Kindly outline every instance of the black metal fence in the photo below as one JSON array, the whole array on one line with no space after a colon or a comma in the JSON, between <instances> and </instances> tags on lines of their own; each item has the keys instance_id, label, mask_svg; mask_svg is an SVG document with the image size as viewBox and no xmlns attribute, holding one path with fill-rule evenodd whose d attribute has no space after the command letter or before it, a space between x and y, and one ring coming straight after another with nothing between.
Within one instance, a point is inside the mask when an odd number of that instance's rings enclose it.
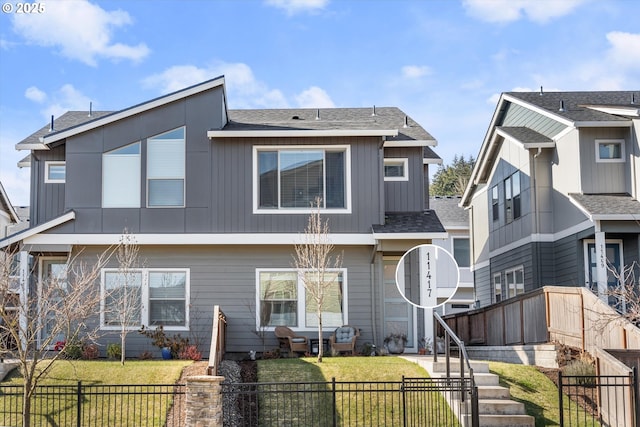
<instances>
[{"instance_id":1,"label":"black metal fence","mask_svg":"<svg viewBox=\"0 0 640 427\"><path fill-rule=\"evenodd\" d=\"M559 372L558 384L558 390L561 426L595 426L640 427L640 417L638 401L638 390L636 377L633 373L627 376L602 375L592 376L566 376Z\"/></svg>"},{"instance_id":2,"label":"black metal fence","mask_svg":"<svg viewBox=\"0 0 640 427\"><path fill-rule=\"evenodd\" d=\"M31 426L100 427L104 426L173 427L181 426L184 419L185 385L86 385L79 382L74 385L48 385L38 386L31 402ZM22 427L23 397L23 387L3 385L0 389L0 425Z\"/></svg>"},{"instance_id":3,"label":"black metal fence","mask_svg":"<svg viewBox=\"0 0 640 427\"><path fill-rule=\"evenodd\" d=\"M404 378L397 382L339 382L334 380L329 382L279 383L258 383L222 384L224 425L229 427L272 426L423 426L450 426L471 425L472 414L477 418L477 388L472 387L469 379Z\"/></svg>"}]
</instances>

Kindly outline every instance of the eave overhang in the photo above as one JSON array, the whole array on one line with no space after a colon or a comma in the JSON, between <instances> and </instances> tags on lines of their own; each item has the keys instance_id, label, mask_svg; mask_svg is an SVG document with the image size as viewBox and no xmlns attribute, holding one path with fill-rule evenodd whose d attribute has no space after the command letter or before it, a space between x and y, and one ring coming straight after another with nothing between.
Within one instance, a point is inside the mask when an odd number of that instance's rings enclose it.
<instances>
[{"instance_id":1,"label":"eave overhang","mask_svg":"<svg viewBox=\"0 0 640 427\"><path fill-rule=\"evenodd\" d=\"M4 239L0 240L0 249L4 248L19 242L24 241L35 236L41 235L41 233L62 224L75 219L75 211L71 211L43 224L23 230ZM44 234L47 236L51 236L55 238L59 234Z\"/></svg>"},{"instance_id":2,"label":"eave overhang","mask_svg":"<svg viewBox=\"0 0 640 427\"><path fill-rule=\"evenodd\" d=\"M92 121L64 130L40 137L40 142L43 144L35 148L35 144L23 145L16 149L47 149L47 145L84 132L127 118L158 107L216 87L224 85L225 80L223 76L184 89L120 111L112 113Z\"/></svg>"},{"instance_id":3,"label":"eave overhang","mask_svg":"<svg viewBox=\"0 0 640 427\"><path fill-rule=\"evenodd\" d=\"M398 135L398 129L355 129L339 130L337 129L329 130L289 129L291 130L243 130L237 131L211 130L207 132L208 139L219 138L256 138L275 137L279 138L294 137L346 137L353 136L357 137L364 136L389 137L394 137Z\"/></svg>"},{"instance_id":4,"label":"eave overhang","mask_svg":"<svg viewBox=\"0 0 640 427\"><path fill-rule=\"evenodd\" d=\"M375 233L374 231L373 235L376 240L420 240L441 239L445 239L449 237L449 233L445 232L421 233Z\"/></svg>"}]
</instances>

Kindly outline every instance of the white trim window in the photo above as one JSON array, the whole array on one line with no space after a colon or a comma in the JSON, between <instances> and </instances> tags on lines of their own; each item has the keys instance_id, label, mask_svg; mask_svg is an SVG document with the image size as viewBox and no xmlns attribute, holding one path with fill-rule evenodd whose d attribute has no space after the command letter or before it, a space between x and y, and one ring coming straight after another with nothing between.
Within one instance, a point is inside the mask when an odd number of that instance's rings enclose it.
<instances>
[{"instance_id":1,"label":"white trim window","mask_svg":"<svg viewBox=\"0 0 640 427\"><path fill-rule=\"evenodd\" d=\"M470 268L470 239L467 237L454 237L452 243L453 255L456 262L459 268Z\"/></svg>"},{"instance_id":2,"label":"white trim window","mask_svg":"<svg viewBox=\"0 0 640 427\"><path fill-rule=\"evenodd\" d=\"M185 128L181 127L147 139L147 207L185 207Z\"/></svg>"},{"instance_id":3,"label":"white trim window","mask_svg":"<svg viewBox=\"0 0 640 427\"><path fill-rule=\"evenodd\" d=\"M625 143L624 139L599 139L595 141L596 158L596 162L608 163L618 163L625 162Z\"/></svg>"},{"instance_id":4,"label":"white trim window","mask_svg":"<svg viewBox=\"0 0 640 427\"><path fill-rule=\"evenodd\" d=\"M130 329L139 328L141 324L153 327L162 325L166 330L188 330L189 320L189 299L190 269L162 268L142 268L131 270L125 273L117 269L103 269L101 284L101 328L107 330L120 329L123 319L132 319L126 321ZM127 305L134 312L134 316L123 316L122 312L127 309ZM135 299L129 299L132 295ZM135 297L140 298L136 302Z\"/></svg>"},{"instance_id":5,"label":"white trim window","mask_svg":"<svg viewBox=\"0 0 640 427\"><path fill-rule=\"evenodd\" d=\"M65 183L66 179L66 161L45 161L45 183Z\"/></svg>"},{"instance_id":6,"label":"white trim window","mask_svg":"<svg viewBox=\"0 0 640 427\"><path fill-rule=\"evenodd\" d=\"M254 213L310 213L318 196L322 201L321 209L328 213L350 213L350 151L348 146L290 146L284 147L256 146L253 153L254 181Z\"/></svg>"},{"instance_id":7,"label":"white trim window","mask_svg":"<svg viewBox=\"0 0 640 427\"><path fill-rule=\"evenodd\" d=\"M408 181L408 158L384 158L384 181Z\"/></svg>"},{"instance_id":8,"label":"white trim window","mask_svg":"<svg viewBox=\"0 0 640 427\"><path fill-rule=\"evenodd\" d=\"M493 275L494 300L495 303L502 301L502 292L501 273L497 273Z\"/></svg>"},{"instance_id":9,"label":"white trim window","mask_svg":"<svg viewBox=\"0 0 640 427\"><path fill-rule=\"evenodd\" d=\"M514 297L520 294L524 293L524 271L522 266L514 268L505 271L505 280L508 294L507 297L510 298Z\"/></svg>"},{"instance_id":10,"label":"white trim window","mask_svg":"<svg viewBox=\"0 0 640 427\"><path fill-rule=\"evenodd\" d=\"M294 269L256 269L257 317L257 329L271 328L278 326L287 326L297 330L311 330L318 327L318 321L315 301L307 294L301 274ZM325 288L323 311L323 329L332 330L347 323L346 269L331 269L325 273L325 280L329 286Z\"/></svg>"},{"instance_id":11,"label":"white trim window","mask_svg":"<svg viewBox=\"0 0 640 427\"><path fill-rule=\"evenodd\" d=\"M103 154L102 161L102 204L103 208L139 208L141 195L140 187L141 165L141 143L137 142L116 149Z\"/></svg>"},{"instance_id":12,"label":"white trim window","mask_svg":"<svg viewBox=\"0 0 640 427\"><path fill-rule=\"evenodd\" d=\"M517 171L505 179L504 183L505 195L505 213L506 223L509 223L521 217L521 179L520 172Z\"/></svg>"}]
</instances>

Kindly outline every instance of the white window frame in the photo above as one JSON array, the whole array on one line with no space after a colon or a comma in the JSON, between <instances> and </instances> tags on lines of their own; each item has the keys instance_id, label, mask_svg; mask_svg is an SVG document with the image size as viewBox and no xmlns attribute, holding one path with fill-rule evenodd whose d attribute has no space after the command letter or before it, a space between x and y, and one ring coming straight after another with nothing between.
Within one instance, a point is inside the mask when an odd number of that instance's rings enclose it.
<instances>
[{"instance_id":1,"label":"white window frame","mask_svg":"<svg viewBox=\"0 0 640 427\"><path fill-rule=\"evenodd\" d=\"M106 152L102 156L102 208L140 208L141 193L140 189L141 185L140 180L141 174L142 145L141 141L137 141ZM105 171L107 170L106 163L110 160L117 160L115 159L128 160L132 160L136 162L136 171L130 170L126 172L133 172L137 175L135 181L130 183L130 193L134 202L128 203L122 203L122 198L117 203L108 203L105 196L107 192L105 188L105 185L109 177L105 176ZM138 154L118 154L115 152L137 144L138 146Z\"/></svg>"},{"instance_id":2,"label":"white window frame","mask_svg":"<svg viewBox=\"0 0 640 427\"><path fill-rule=\"evenodd\" d=\"M311 208L260 208L259 205L259 193L260 177L258 171L258 153L261 151L319 151L344 151L345 155L345 166L344 170L345 178L345 208L320 208L323 214L351 214L351 170L350 149L350 145L263 145L253 147L252 163L253 183L253 214L309 214L315 211ZM280 193L277 198L280 199Z\"/></svg>"},{"instance_id":3,"label":"white window frame","mask_svg":"<svg viewBox=\"0 0 640 427\"><path fill-rule=\"evenodd\" d=\"M306 327L306 297L305 295L306 291L301 276L303 272L292 268L256 268L256 318L256 330L270 331L274 331L276 326L262 326L260 322L261 316L260 307L261 309L260 288L260 273L265 272L297 272L297 312L298 326L288 326L291 330L304 332L313 331L317 331L317 327ZM348 281L346 268L328 268L327 272L342 272L342 305L343 309L342 318L342 324L348 324ZM335 330L337 326L333 325L329 326L325 325L322 330L326 332Z\"/></svg>"},{"instance_id":4,"label":"white window frame","mask_svg":"<svg viewBox=\"0 0 640 427\"><path fill-rule=\"evenodd\" d=\"M45 161L45 183L65 183L66 181L66 162L64 161ZM52 166L64 166L65 170L65 177L62 179L53 179L49 178L50 172L50 170Z\"/></svg>"},{"instance_id":5,"label":"white window frame","mask_svg":"<svg viewBox=\"0 0 640 427\"><path fill-rule=\"evenodd\" d=\"M506 297L505 299L514 297L524 293L524 267L521 265L516 267L505 270L504 274L505 278L506 290L505 288L506 293ZM522 271L522 283L517 283L515 280L517 271ZM512 273L514 278L514 283L509 283L508 279L508 275ZM513 295L511 294L513 289Z\"/></svg>"},{"instance_id":6,"label":"white window frame","mask_svg":"<svg viewBox=\"0 0 640 427\"><path fill-rule=\"evenodd\" d=\"M184 272L186 276L185 279L185 326L163 325L164 331L189 331L190 321L189 313L190 301L190 268L136 268L129 271L134 272L140 271L142 273L141 294L141 316L140 323L134 326L128 326L126 330L138 330L142 324L149 329L155 329L158 325L149 325L150 307L149 273L154 272ZM100 324L100 330L108 330L110 331L123 329L120 325L105 325L105 298L106 292L105 285L106 281L105 277L107 272L118 272L119 268L103 268L101 272Z\"/></svg>"},{"instance_id":7,"label":"white window frame","mask_svg":"<svg viewBox=\"0 0 640 427\"><path fill-rule=\"evenodd\" d=\"M162 208L184 208L186 204L186 151L187 131L186 126L180 126L152 136L151 136L146 139L147 143L147 151L146 155L147 159L146 184L146 207L151 209ZM151 167L151 158L150 141L159 136L176 131L179 129L184 129L184 133L182 159L183 162L182 167L182 176L175 175L157 176L150 177L149 175ZM156 181L167 180L182 180L182 204L178 205L152 205L149 200L150 194L149 188L150 186L150 181ZM177 139L171 139L168 141L177 141Z\"/></svg>"},{"instance_id":8,"label":"white window frame","mask_svg":"<svg viewBox=\"0 0 640 427\"><path fill-rule=\"evenodd\" d=\"M403 169L403 176L388 176L384 174L384 181L409 181L408 168L408 158L384 158L384 167L388 165L402 165ZM384 168L382 172L384 173Z\"/></svg>"},{"instance_id":9,"label":"white window frame","mask_svg":"<svg viewBox=\"0 0 640 427\"><path fill-rule=\"evenodd\" d=\"M625 163L625 139L596 139L595 141L596 163ZM620 144L620 158L600 158L600 144Z\"/></svg>"},{"instance_id":10,"label":"white window frame","mask_svg":"<svg viewBox=\"0 0 640 427\"><path fill-rule=\"evenodd\" d=\"M470 236L452 236L451 241L451 252L450 252L453 258L456 262L457 264L456 253L456 245L455 247L456 240L466 240L468 243L468 248L469 256L468 265L464 266L460 266L458 263L458 268L464 268L469 269L471 265L471 240Z\"/></svg>"},{"instance_id":11,"label":"white window frame","mask_svg":"<svg viewBox=\"0 0 640 427\"><path fill-rule=\"evenodd\" d=\"M493 276L493 295L494 301L495 303L499 302L504 301L503 295L502 284L502 274L500 273L495 273ZM497 296L500 295L500 301L498 301Z\"/></svg>"}]
</instances>

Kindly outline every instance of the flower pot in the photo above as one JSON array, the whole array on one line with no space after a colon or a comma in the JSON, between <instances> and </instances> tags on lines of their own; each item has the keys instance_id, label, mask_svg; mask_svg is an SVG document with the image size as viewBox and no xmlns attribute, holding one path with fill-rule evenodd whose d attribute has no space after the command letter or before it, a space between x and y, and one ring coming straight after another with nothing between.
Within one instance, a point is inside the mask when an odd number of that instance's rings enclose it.
<instances>
[{"instance_id":1,"label":"flower pot","mask_svg":"<svg viewBox=\"0 0 640 427\"><path fill-rule=\"evenodd\" d=\"M386 346L387 350L390 354L401 354L403 353L405 348L404 343L404 341L400 339L392 339L387 342Z\"/></svg>"},{"instance_id":2,"label":"flower pot","mask_svg":"<svg viewBox=\"0 0 640 427\"><path fill-rule=\"evenodd\" d=\"M162 359L167 360L173 359L172 358L171 349L168 347L162 347L161 350Z\"/></svg>"}]
</instances>

